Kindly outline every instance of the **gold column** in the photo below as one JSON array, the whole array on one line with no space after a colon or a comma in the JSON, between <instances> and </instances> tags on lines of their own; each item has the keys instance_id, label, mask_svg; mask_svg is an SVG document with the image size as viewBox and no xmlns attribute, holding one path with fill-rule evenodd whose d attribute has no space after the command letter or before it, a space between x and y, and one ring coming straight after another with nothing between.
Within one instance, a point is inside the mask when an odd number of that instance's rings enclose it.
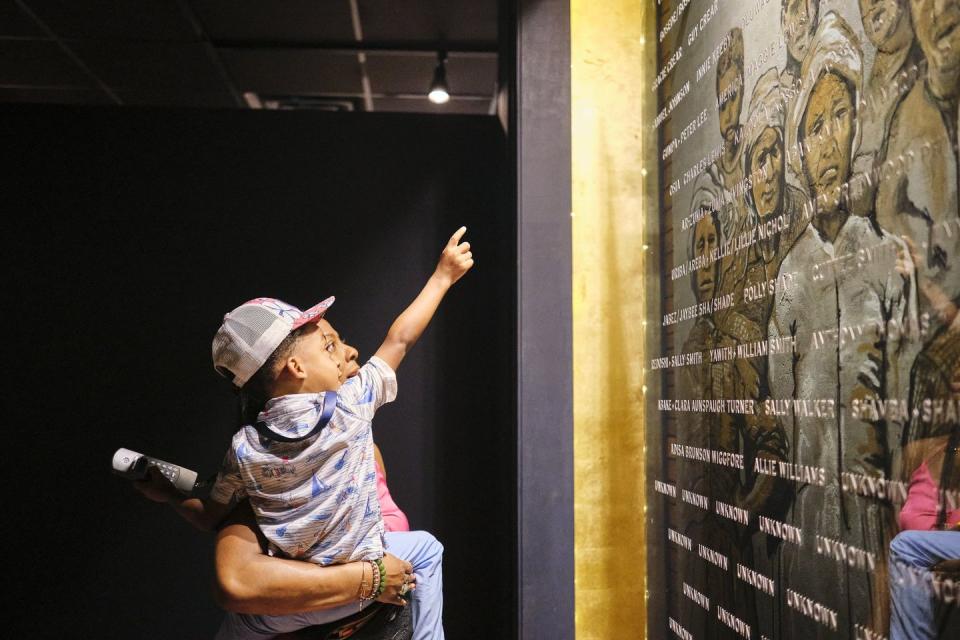
<instances>
[{"instance_id":1,"label":"gold column","mask_svg":"<svg viewBox=\"0 0 960 640\"><path fill-rule=\"evenodd\" d=\"M652 26L656 4L647 0L571 0L572 51L573 313L575 504L576 637L580 640L635 640L646 636L646 587L643 364L647 359L644 346L644 216L644 206L658 201L645 185L654 185L656 137L650 131L655 95L650 89L654 69Z\"/></svg>"}]
</instances>

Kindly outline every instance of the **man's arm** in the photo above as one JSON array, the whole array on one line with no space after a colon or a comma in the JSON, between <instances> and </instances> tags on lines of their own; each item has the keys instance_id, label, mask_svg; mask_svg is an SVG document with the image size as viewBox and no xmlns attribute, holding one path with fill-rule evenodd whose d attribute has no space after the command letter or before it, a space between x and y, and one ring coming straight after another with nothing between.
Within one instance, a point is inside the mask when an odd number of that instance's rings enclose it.
<instances>
[{"instance_id":1,"label":"man's arm","mask_svg":"<svg viewBox=\"0 0 960 640\"><path fill-rule=\"evenodd\" d=\"M217 534L215 556L215 595L218 602L224 609L240 613L254 613L264 615L283 615L318 610L358 601L358 591L365 562L360 562L322 567L308 562L276 558L265 555L249 502L245 501L237 506ZM387 571L387 588L379 600L395 604L404 604L399 594L406 573L412 572L412 565L387 553L383 558Z\"/></svg>"},{"instance_id":2,"label":"man's arm","mask_svg":"<svg viewBox=\"0 0 960 640\"><path fill-rule=\"evenodd\" d=\"M168 504L184 519L202 531L212 531L223 519L231 509L232 505L219 503L213 500L186 497L175 488L172 483L155 468L151 467L147 473L147 478L142 480L134 481L134 485L145 497L156 502Z\"/></svg>"},{"instance_id":3,"label":"man's arm","mask_svg":"<svg viewBox=\"0 0 960 640\"><path fill-rule=\"evenodd\" d=\"M458 280L474 265L469 242L459 243L466 231L466 227L461 227L451 237L444 249L436 269L421 292L391 325L385 340L375 354L395 371L404 357L426 328L447 291Z\"/></svg>"}]
</instances>

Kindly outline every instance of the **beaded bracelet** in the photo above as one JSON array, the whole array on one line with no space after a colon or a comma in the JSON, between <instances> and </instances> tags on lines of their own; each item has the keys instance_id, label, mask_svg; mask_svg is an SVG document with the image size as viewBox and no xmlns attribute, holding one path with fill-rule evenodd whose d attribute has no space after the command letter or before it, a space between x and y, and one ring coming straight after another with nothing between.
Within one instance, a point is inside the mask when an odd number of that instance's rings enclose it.
<instances>
[{"instance_id":1,"label":"beaded bracelet","mask_svg":"<svg viewBox=\"0 0 960 640\"><path fill-rule=\"evenodd\" d=\"M370 599L375 599L381 594L385 585L385 580L382 578L375 561L369 561L371 566L373 578L373 586L371 592Z\"/></svg>"},{"instance_id":2,"label":"beaded bracelet","mask_svg":"<svg viewBox=\"0 0 960 640\"><path fill-rule=\"evenodd\" d=\"M368 600L373 600L379 597L387 585L387 581L383 578L377 563L372 560L366 560L370 565L372 576L372 583L370 586L370 591L365 595L361 593L360 598L361 602ZM364 575L366 575L366 569L364 568Z\"/></svg>"},{"instance_id":3,"label":"beaded bracelet","mask_svg":"<svg viewBox=\"0 0 960 640\"><path fill-rule=\"evenodd\" d=\"M385 590L387 581L386 578L386 571L385 566L381 558L377 558L375 561L377 567L379 571L379 578L380 578L378 587L377 592L375 597L379 597Z\"/></svg>"}]
</instances>

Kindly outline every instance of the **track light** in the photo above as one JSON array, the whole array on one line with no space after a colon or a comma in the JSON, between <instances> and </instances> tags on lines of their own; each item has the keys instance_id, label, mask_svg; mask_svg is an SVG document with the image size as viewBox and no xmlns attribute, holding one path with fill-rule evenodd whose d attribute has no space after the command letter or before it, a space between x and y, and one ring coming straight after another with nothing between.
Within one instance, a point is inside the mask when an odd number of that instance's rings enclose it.
<instances>
[{"instance_id":1,"label":"track light","mask_svg":"<svg viewBox=\"0 0 960 640\"><path fill-rule=\"evenodd\" d=\"M438 52L438 62L435 69L428 97L430 101L436 104L443 104L449 101L450 97L446 80L446 72L445 65L447 56L445 50Z\"/></svg>"}]
</instances>

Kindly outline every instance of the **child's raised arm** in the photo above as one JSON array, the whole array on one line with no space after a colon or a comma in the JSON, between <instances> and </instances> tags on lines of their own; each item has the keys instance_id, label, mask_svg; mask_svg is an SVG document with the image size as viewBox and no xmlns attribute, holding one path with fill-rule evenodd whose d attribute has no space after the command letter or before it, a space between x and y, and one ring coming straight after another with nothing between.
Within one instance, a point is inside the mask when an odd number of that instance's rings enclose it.
<instances>
[{"instance_id":1,"label":"child's raised arm","mask_svg":"<svg viewBox=\"0 0 960 640\"><path fill-rule=\"evenodd\" d=\"M469 242L459 243L466 231L466 227L461 227L451 237L444 249L436 269L418 296L397 318L391 326L385 340L375 355L387 363L395 371L406 354L418 339L432 318L440 302L449 288L474 265Z\"/></svg>"}]
</instances>

